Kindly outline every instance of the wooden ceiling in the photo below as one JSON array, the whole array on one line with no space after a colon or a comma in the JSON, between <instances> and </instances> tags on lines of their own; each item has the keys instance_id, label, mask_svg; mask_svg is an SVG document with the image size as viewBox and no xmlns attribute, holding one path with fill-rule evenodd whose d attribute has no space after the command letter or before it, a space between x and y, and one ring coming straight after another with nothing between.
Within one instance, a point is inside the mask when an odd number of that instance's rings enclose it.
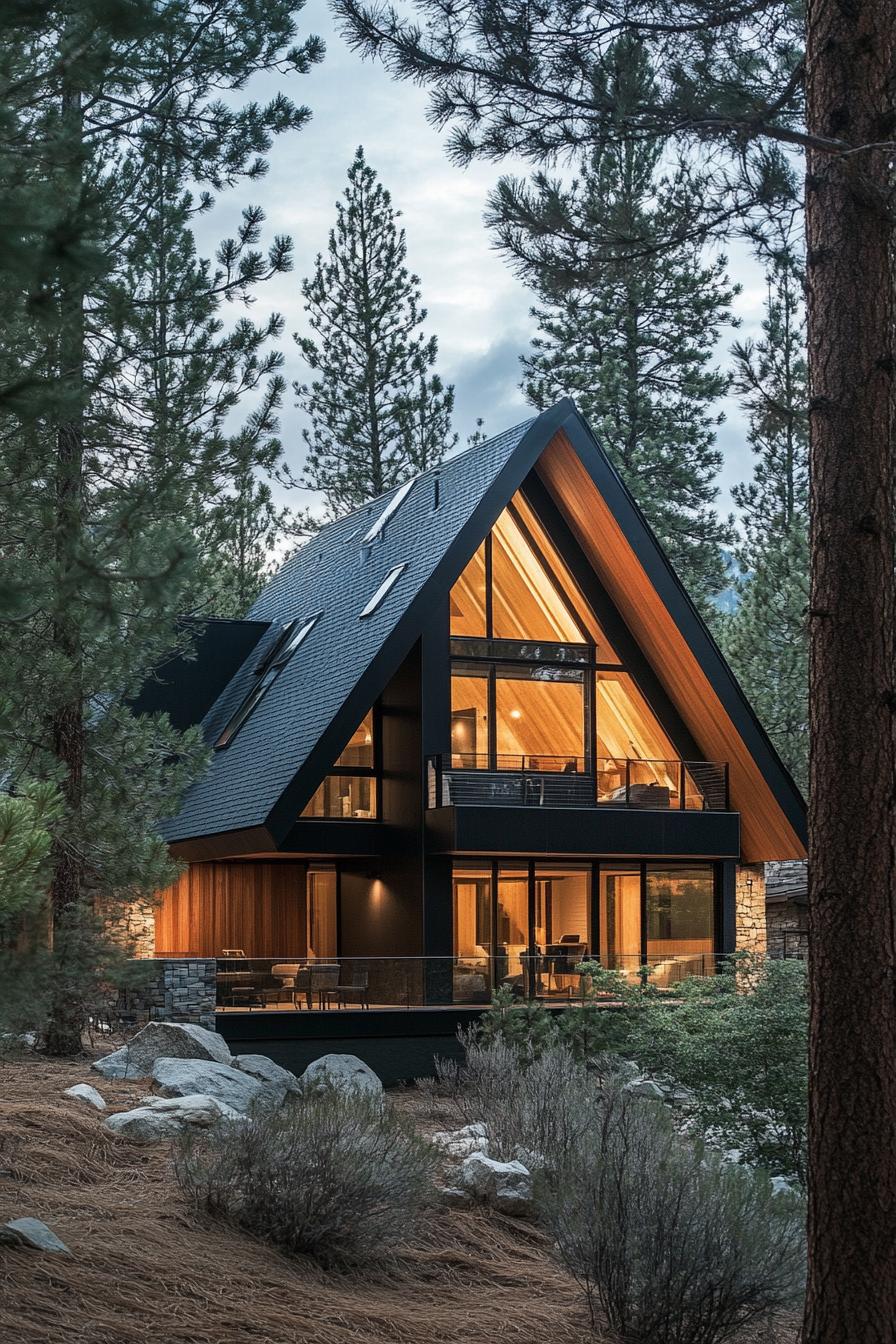
<instances>
[{"instance_id":1,"label":"wooden ceiling","mask_svg":"<svg viewBox=\"0 0 896 1344\"><path fill-rule=\"evenodd\" d=\"M539 459L537 471L564 512L582 548L707 760L729 763L731 805L741 814L743 859L748 862L806 858L802 842L702 666L647 573L626 534L571 443L562 432L555 435Z\"/></svg>"}]
</instances>

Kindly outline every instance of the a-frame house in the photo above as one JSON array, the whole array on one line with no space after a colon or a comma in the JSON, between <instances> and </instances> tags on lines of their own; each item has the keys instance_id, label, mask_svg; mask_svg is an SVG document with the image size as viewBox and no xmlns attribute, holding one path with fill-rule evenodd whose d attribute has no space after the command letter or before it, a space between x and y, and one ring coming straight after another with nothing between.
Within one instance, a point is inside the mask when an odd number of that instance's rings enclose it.
<instances>
[{"instance_id":1,"label":"a-frame house","mask_svg":"<svg viewBox=\"0 0 896 1344\"><path fill-rule=\"evenodd\" d=\"M429 1032L435 1010L468 1010L487 1001L496 986L559 1003L579 992L574 967L587 955L632 975L649 963L660 986L715 969L717 955L764 945L762 861L805 856L805 805L636 504L570 399L536 418L464 452L321 530L276 573L243 621L210 621L201 629L194 661L173 660L142 693L141 710L168 709L178 723L200 722L214 757L162 832L188 868L158 906L146 941L158 957L217 958L219 1025L231 1039L353 1034L358 1020L403 1007L403 1034Z\"/></svg>"}]
</instances>

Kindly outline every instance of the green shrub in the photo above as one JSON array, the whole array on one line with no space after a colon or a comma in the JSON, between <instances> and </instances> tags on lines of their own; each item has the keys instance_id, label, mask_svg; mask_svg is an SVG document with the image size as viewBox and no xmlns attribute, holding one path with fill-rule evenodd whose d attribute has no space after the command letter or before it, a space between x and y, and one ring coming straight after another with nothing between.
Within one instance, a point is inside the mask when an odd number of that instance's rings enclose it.
<instances>
[{"instance_id":1,"label":"green shrub","mask_svg":"<svg viewBox=\"0 0 896 1344\"><path fill-rule=\"evenodd\" d=\"M357 1264L384 1255L407 1237L429 1198L437 1157L434 1149L414 1132L411 1122L377 1096L329 1089L288 1102L278 1110L261 1109L244 1120L222 1123L200 1134L186 1134L175 1150L175 1169L182 1188L202 1210L238 1225L293 1252L304 1252L327 1264Z\"/></svg>"},{"instance_id":2,"label":"green shrub","mask_svg":"<svg viewBox=\"0 0 896 1344\"><path fill-rule=\"evenodd\" d=\"M529 1058L523 1058L514 1045L498 1038L481 1043L470 1032L463 1037L466 1048L465 1064L439 1070L463 1123L484 1122L488 1129L490 1155L500 1160L510 1160L522 1152L536 1154L544 1162L553 1163L558 1155L585 1139L594 1126L604 1076L593 1067L586 1067L564 1043L549 1043Z\"/></svg>"},{"instance_id":3,"label":"green shrub","mask_svg":"<svg viewBox=\"0 0 896 1344\"><path fill-rule=\"evenodd\" d=\"M806 981L803 963L734 956L716 976L690 978L675 987L674 997L653 986L648 973L633 983L623 976L588 962L582 968L590 987L591 1000L552 1014L539 1005L497 999L491 1012L484 1014L478 1031L481 1042L503 1041L523 1060L563 1044L577 1060L599 1062L612 1054L635 1061L643 1070L688 1090L691 1095L682 1105L690 1124L717 1148L740 1151L744 1161L801 1183L805 1183L808 1070Z\"/></svg>"},{"instance_id":4,"label":"green shrub","mask_svg":"<svg viewBox=\"0 0 896 1344\"><path fill-rule=\"evenodd\" d=\"M584 1290L593 1318L602 1314L619 1344L720 1344L747 1326L764 1323L777 1311L798 1301L804 1280L803 1209L798 1196L774 1194L769 1179L761 1173L723 1163L698 1144L685 1143L675 1131L669 1112L662 1105L637 1099L611 1084L605 1090L590 1132L581 1134L541 1176L536 1190L542 1218L564 1264Z\"/></svg>"}]
</instances>

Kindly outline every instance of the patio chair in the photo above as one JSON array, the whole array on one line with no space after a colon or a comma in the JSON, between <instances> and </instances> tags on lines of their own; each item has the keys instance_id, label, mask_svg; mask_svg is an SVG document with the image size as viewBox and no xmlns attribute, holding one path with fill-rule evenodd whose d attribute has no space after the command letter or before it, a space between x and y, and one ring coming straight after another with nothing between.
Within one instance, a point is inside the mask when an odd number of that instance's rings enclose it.
<instances>
[{"instance_id":1,"label":"patio chair","mask_svg":"<svg viewBox=\"0 0 896 1344\"><path fill-rule=\"evenodd\" d=\"M299 963L278 962L271 965L270 976L277 983L271 987L265 988L262 995L266 1007L270 1003L289 1002L294 996L295 978L300 969Z\"/></svg>"},{"instance_id":2,"label":"patio chair","mask_svg":"<svg viewBox=\"0 0 896 1344\"><path fill-rule=\"evenodd\" d=\"M357 1001L365 1009L369 1009L369 971L353 970L346 983L340 983L337 987L337 1000L340 1007L346 1006L351 1000Z\"/></svg>"},{"instance_id":3,"label":"patio chair","mask_svg":"<svg viewBox=\"0 0 896 1344\"><path fill-rule=\"evenodd\" d=\"M293 1004L295 1009L300 1009L300 995L304 996L306 1007L309 1011L312 1007L312 996L311 979L312 971L309 965L297 967L293 980L292 991Z\"/></svg>"},{"instance_id":4,"label":"patio chair","mask_svg":"<svg viewBox=\"0 0 896 1344\"><path fill-rule=\"evenodd\" d=\"M309 996L317 995L317 1008L322 1009L329 1004L330 998L338 994L340 968L338 964L320 964L311 966Z\"/></svg>"}]
</instances>

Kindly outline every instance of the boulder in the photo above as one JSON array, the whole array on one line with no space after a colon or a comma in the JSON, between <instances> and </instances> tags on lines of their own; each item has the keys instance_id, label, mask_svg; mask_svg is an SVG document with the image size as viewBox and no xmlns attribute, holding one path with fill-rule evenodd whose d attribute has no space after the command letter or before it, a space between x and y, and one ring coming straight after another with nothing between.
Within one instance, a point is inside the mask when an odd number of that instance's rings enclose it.
<instances>
[{"instance_id":1,"label":"boulder","mask_svg":"<svg viewBox=\"0 0 896 1344\"><path fill-rule=\"evenodd\" d=\"M481 1122L476 1122L453 1131L442 1131L432 1134L430 1141L448 1157L457 1158L464 1158L475 1152L488 1153L488 1142L486 1126Z\"/></svg>"},{"instance_id":2,"label":"boulder","mask_svg":"<svg viewBox=\"0 0 896 1344\"><path fill-rule=\"evenodd\" d=\"M300 1082L303 1091L313 1091L328 1087L334 1087L339 1090L348 1091L354 1090L374 1094L383 1094L383 1083L368 1065L356 1056L332 1053L325 1055L309 1064L302 1076Z\"/></svg>"},{"instance_id":3,"label":"boulder","mask_svg":"<svg viewBox=\"0 0 896 1344\"><path fill-rule=\"evenodd\" d=\"M156 1060L151 1074L161 1096L166 1097L183 1097L200 1094L214 1098L240 1113L247 1113L255 1102L265 1100L282 1101L284 1094L283 1089L277 1089L275 1096L272 1085L265 1085L247 1073L217 1062L201 1059L162 1058Z\"/></svg>"},{"instance_id":4,"label":"boulder","mask_svg":"<svg viewBox=\"0 0 896 1344\"><path fill-rule=\"evenodd\" d=\"M48 1252L70 1254L69 1248L58 1238L46 1224L36 1218L26 1217L8 1221L2 1228L4 1235L3 1240L9 1244L17 1244Z\"/></svg>"},{"instance_id":5,"label":"boulder","mask_svg":"<svg viewBox=\"0 0 896 1344\"><path fill-rule=\"evenodd\" d=\"M652 1079L645 1077L638 1077L625 1084L623 1090L631 1095L642 1098L657 1101L665 1100L665 1093L658 1083Z\"/></svg>"},{"instance_id":6,"label":"boulder","mask_svg":"<svg viewBox=\"0 0 896 1344\"><path fill-rule=\"evenodd\" d=\"M169 1098L153 1096L142 1098L139 1106L129 1111L115 1113L104 1120L104 1127L111 1132L139 1142L152 1142L175 1136L189 1127L208 1128L223 1119L239 1119L238 1112L211 1096L202 1093Z\"/></svg>"},{"instance_id":7,"label":"boulder","mask_svg":"<svg viewBox=\"0 0 896 1344\"><path fill-rule=\"evenodd\" d=\"M468 1191L456 1186L436 1186L436 1192L442 1203L449 1207L458 1207L469 1208L472 1203L472 1197Z\"/></svg>"},{"instance_id":8,"label":"boulder","mask_svg":"<svg viewBox=\"0 0 896 1344\"><path fill-rule=\"evenodd\" d=\"M135 1034L126 1046L94 1062L92 1068L109 1079L150 1077L155 1061L160 1058L174 1058L208 1060L227 1065L231 1063L231 1056L225 1041L217 1033L193 1024L152 1021Z\"/></svg>"},{"instance_id":9,"label":"boulder","mask_svg":"<svg viewBox=\"0 0 896 1344\"><path fill-rule=\"evenodd\" d=\"M516 1216L526 1216L532 1212L532 1180L529 1170L519 1161L499 1162L479 1152L474 1152L467 1157L461 1166L458 1181L459 1187L503 1212Z\"/></svg>"},{"instance_id":10,"label":"boulder","mask_svg":"<svg viewBox=\"0 0 896 1344\"><path fill-rule=\"evenodd\" d=\"M232 1066L265 1084L269 1084L286 1092L297 1093L302 1089L296 1075L277 1064L265 1055L253 1054L234 1056Z\"/></svg>"},{"instance_id":11,"label":"boulder","mask_svg":"<svg viewBox=\"0 0 896 1344\"><path fill-rule=\"evenodd\" d=\"M63 1095L83 1102L98 1110L106 1110L106 1103L102 1096L92 1085L80 1083L64 1090Z\"/></svg>"}]
</instances>

